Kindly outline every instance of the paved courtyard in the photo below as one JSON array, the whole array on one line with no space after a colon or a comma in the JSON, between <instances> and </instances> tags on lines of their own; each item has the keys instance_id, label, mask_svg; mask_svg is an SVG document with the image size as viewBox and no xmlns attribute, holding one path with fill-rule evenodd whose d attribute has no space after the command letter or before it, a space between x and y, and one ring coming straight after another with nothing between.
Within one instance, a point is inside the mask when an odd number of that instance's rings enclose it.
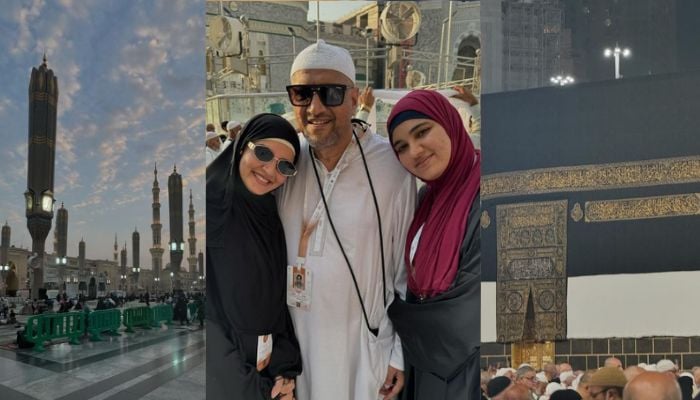
<instances>
[{"instance_id":1,"label":"paved courtyard","mask_svg":"<svg viewBox=\"0 0 700 400\"><path fill-rule=\"evenodd\" d=\"M180 399L196 400L205 398L205 331L196 324L182 327L176 322L171 327L151 330L136 329L135 334L121 331L121 336L104 336L105 341L91 342L85 337L80 345L56 342L47 346L45 352L37 352L31 349L18 349L14 342L18 328L6 325L0 326L0 400L22 399L101 400L147 399L151 400ZM20 322L26 321L27 316L19 316Z\"/></svg>"}]
</instances>

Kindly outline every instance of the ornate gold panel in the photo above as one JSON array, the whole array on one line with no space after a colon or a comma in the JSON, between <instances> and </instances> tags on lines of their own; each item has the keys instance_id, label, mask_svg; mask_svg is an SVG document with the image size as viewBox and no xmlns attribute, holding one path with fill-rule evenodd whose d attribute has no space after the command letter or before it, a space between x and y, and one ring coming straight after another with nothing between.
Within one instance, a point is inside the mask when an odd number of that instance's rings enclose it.
<instances>
[{"instance_id":1,"label":"ornate gold panel","mask_svg":"<svg viewBox=\"0 0 700 400\"><path fill-rule=\"evenodd\" d=\"M529 364L535 369L540 370L547 363L555 363L555 346L554 342L545 342L541 343L533 342L517 342L511 344L512 367L516 368L523 363Z\"/></svg>"},{"instance_id":2,"label":"ornate gold panel","mask_svg":"<svg viewBox=\"0 0 700 400\"><path fill-rule=\"evenodd\" d=\"M562 339L566 338L566 258L568 201L563 199L559 201L498 205L496 209L497 245L497 336L499 342L517 342L525 340L541 341Z\"/></svg>"},{"instance_id":3,"label":"ornate gold panel","mask_svg":"<svg viewBox=\"0 0 700 400\"><path fill-rule=\"evenodd\" d=\"M481 194L483 199L490 199L508 196L517 196L558 192L570 192L598 190L700 182L700 156L658 159L621 163L599 164L526 170L504 173L487 175L482 178Z\"/></svg>"},{"instance_id":4,"label":"ornate gold panel","mask_svg":"<svg viewBox=\"0 0 700 400\"><path fill-rule=\"evenodd\" d=\"M585 202L585 222L602 222L670 217L700 215L700 193L685 194L611 200L593 201Z\"/></svg>"}]
</instances>

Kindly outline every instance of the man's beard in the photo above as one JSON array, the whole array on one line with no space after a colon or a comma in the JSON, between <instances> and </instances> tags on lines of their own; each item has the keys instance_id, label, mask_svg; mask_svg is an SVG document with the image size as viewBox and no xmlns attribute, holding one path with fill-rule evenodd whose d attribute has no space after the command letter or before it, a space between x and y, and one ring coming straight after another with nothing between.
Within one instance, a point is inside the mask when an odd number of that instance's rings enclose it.
<instances>
[{"instance_id":1,"label":"man's beard","mask_svg":"<svg viewBox=\"0 0 700 400\"><path fill-rule=\"evenodd\" d=\"M316 135L312 136L307 133L304 129L303 134L309 144L313 149L318 151L322 151L326 149L331 148L336 145L340 142L341 135L338 131L338 127L335 127L332 131L325 135L321 136Z\"/></svg>"}]
</instances>

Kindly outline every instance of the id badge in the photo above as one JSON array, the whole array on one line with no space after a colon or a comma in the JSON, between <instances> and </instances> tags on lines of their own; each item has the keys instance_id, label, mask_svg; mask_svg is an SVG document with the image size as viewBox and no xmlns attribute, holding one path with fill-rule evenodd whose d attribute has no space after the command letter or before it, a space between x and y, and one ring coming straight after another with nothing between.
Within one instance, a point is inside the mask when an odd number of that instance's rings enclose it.
<instances>
[{"instance_id":1,"label":"id badge","mask_svg":"<svg viewBox=\"0 0 700 400\"><path fill-rule=\"evenodd\" d=\"M293 266L289 265L287 269L287 303L290 307L294 307L309 311L311 302L311 288L312 286L311 271L302 266Z\"/></svg>"},{"instance_id":2,"label":"id badge","mask_svg":"<svg viewBox=\"0 0 700 400\"><path fill-rule=\"evenodd\" d=\"M269 365L273 346L272 334L265 335L259 336L258 335L257 353L257 358L256 367L257 371L261 371Z\"/></svg>"}]
</instances>

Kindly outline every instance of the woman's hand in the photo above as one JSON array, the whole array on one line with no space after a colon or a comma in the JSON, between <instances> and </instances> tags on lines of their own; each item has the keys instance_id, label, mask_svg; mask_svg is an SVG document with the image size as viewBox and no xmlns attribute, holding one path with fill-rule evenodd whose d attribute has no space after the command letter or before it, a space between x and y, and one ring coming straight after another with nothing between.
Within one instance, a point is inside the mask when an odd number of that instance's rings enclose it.
<instances>
[{"instance_id":1,"label":"woman's hand","mask_svg":"<svg viewBox=\"0 0 700 400\"><path fill-rule=\"evenodd\" d=\"M271 394L271 399L288 400L295 400L293 392L295 387L295 380L291 378L285 378L281 376L277 376L275 379L275 383L272 389Z\"/></svg>"}]
</instances>

